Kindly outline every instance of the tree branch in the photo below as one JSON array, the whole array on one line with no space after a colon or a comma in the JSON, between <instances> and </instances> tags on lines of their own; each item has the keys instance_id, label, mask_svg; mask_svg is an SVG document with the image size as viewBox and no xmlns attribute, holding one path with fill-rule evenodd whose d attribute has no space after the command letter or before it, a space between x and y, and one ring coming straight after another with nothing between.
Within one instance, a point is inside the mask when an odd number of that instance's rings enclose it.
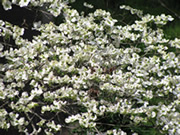
<instances>
[{"instance_id":1,"label":"tree branch","mask_svg":"<svg viewBox=\"0 0 180 135\"><path fill-rule=\"evenodd\" d=\"M175 12L166 6L162 1L163 0L158 0L158 1L161 5L161 6L165 8L172 13L179 19L180 19L180 16Z\"/></svg>"}]
</instances>

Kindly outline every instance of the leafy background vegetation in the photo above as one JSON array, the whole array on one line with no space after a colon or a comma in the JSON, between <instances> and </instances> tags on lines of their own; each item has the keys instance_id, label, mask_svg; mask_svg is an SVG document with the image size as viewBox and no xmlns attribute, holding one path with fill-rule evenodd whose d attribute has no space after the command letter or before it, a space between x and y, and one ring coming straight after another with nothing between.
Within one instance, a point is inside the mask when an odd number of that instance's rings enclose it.
<instances>
[{"instance_id":1,"label":"leafy background vegetation","mask_svg":"<svg viewBox=\"0 0 180 135\"><path fill-rule=\"evenodd\" d=\"M73 3L72 2L72 7L73 7L79 11L79 12L84 11L85 13L89 13L90 12L95 11L95 9L103 9L110 12L113 18L117 19L123 25L129 24L132 23L135 18L133 17L135 16L129 16L129 14L125 13L126 12L122 13L122 10L119 10L119 6L122 5L128 5L134 8L142 10L145 14L150 13L148 14L157 15L164 14L168 15L172 15L173 19L174 18L176 19L172 22L169 22L164 28L167 38L175 38L175 37L179 38L180 36L180 1L178 0L97 0L99 1L93 0L78 0L77 2ZM91 9L87 8L83 6L84 1L85 2L87 2L95 6L93 7L95 8Z\"/></svg>"}]
</instances>

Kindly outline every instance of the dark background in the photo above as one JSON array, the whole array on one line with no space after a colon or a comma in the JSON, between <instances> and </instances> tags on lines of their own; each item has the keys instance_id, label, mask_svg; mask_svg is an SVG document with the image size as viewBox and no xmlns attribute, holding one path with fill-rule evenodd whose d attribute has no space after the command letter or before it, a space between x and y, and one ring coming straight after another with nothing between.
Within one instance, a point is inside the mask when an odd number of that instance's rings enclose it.
<instances>
[{"instance_id":1,"label":"dark background","mask_svg":"<svg viewBox=\"0 0 180 135\"><path fill-rule=\"evenodd\" d=\"M132 7L135 8L142 10L145 14L148 13L155 15L159 15L163 13L172 15L175 18L173 22L168 23L167 26L164 27L165 33L168 38L173 38L177 37L180 38L180 0L76 0L76 2L69 5L78 10L79 12L84 11L86 15L87 14L96 10L97 9L103 9L110 12L112 14L113 18L117 19L119 24L123 25L132 23L134 19L136 19L119 9L119 6L124 4ZM0 19L25 28L25 32L24 37L30 40L32 40L33 35L37 35L40 34L36 31L33 31L31 28L34 22L41 20L43 23L47 23L52 20L55 24L59 24L63 21L63 17L59 16L55 18L51 16L52 17L49 17L43 13L44 9L40 8L25 7L21 8L19 6L13 5L13 7L11 10L5 11L2 6L1 4L0 7ZM91 4L95 6L94 7L93 10L83 6L84 1Z\"/></svg>"}]
</instances>

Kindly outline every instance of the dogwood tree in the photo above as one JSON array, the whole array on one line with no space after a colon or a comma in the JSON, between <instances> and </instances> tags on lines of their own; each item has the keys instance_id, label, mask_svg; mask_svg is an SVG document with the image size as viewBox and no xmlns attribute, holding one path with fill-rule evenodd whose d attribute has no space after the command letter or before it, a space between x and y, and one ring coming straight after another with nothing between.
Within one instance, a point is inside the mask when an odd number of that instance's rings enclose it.
<instances>
[{"instance_id":1,"label":"dogwood tree","mask_svg":"<svg viewBox=\"0 0 180 135\"><path fill-rule=\"evenodd\" d=\"M62 128L67 128L70 132L80 134L105 134L109 135L144 134L165 134L176 135L180 134L180 56L179 52L180 46L180 39L176 38L171 40L165 38L163 31L162 26L174 19L169 15L162 14L157 16L146 14L139 10L126 6L120 6L120 10L126 10L139 18L131 24L127 25L115 25L119 21L112 18L110 13L104 10L98 9L94 12L87 15L80 13L75 9L71 8L67 3L75 1L61 0L42 0L38 1L32 0L3 0L2 4L6 10L11 10L11 4L32 7L45 6L48 12L55 16L64 16L64 22L56 26L53 22L46 24L34 23L33 29L40 31L40 35L34 36L32 41L23 38L24 29L5 21L0 20L0 36L4 38L11 37L14 41L15 47L8 47L5 42L0 44L0 57L7 61L0 65L0 128L8 131L12 128L20 133L37 135L42 134L51 135L61 133ZM84 2L85 7L94 8L89 4Z\"/></svg>"}]
</instances>

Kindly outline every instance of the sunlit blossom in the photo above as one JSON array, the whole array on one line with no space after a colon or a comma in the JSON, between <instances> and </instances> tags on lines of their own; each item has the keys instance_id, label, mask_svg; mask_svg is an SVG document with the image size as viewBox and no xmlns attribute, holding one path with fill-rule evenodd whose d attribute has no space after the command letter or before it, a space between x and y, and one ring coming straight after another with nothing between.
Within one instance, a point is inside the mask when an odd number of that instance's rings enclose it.
<instances>
[{"instance_id":1,"label":"sunlit blossom","mask_svg":"<svg viewBox=\"0 0 180 135\"><path fill-rule=\"evenodd\" d=\"M169 21L174 20L171 16L163 14L157 16L148 14L144 15L142 11L134 9L129 6L122 6L119 8L130 11L131 14L136 15L140 18L129 25L122 26L118 24L116 19L112 19L111 13L101 9L97 9L94 13L90 13L85 16L69 6L67 0L43 0L39 1L29 0L13 0L12 3L22 6L42 6L45 4L49 12L56 16L62 15L65 21L58 25L52 23L46 24L34 23L34 29L42 34L33 37L32 41L23 40L24 29L4 21L0 20L0 36L11 36L18 48L6 50L4 44L0 44L0 57L7 59L6 64L0 64L0 99L2 103L0 110L0 128L6 129L15 127L20 132L27 134L39 134L43 128L45 134L55 134L60 131L63 126L67 124L67 127L75 122L79 124L83 133L91 131L93 135L101 131L110 135L126 135L127 133L120 128L126 127L132 124L134 128L138 123L146 127L149 121L153 122L152 126L156 126L162 133L179 134L179 125L180 119L179 107L180 91L179 62L179 54L171 50L178 50L180 47L180 39L166 39L160 25L164 25ZM6 10L11 8L11 2L7 0L2 3ZM103 120L105 125L110 125L107 129L102 129L101 120ZM83 3L87 8L94 8L89 3ZM148 23L153 23L156 29L152 28ZM113 125L113 122L117 123L116 118L120 124ZM36 124L34 120L38 121ZM134 135L138 133L132 133Z\"/></svg>"}]
</instances>

